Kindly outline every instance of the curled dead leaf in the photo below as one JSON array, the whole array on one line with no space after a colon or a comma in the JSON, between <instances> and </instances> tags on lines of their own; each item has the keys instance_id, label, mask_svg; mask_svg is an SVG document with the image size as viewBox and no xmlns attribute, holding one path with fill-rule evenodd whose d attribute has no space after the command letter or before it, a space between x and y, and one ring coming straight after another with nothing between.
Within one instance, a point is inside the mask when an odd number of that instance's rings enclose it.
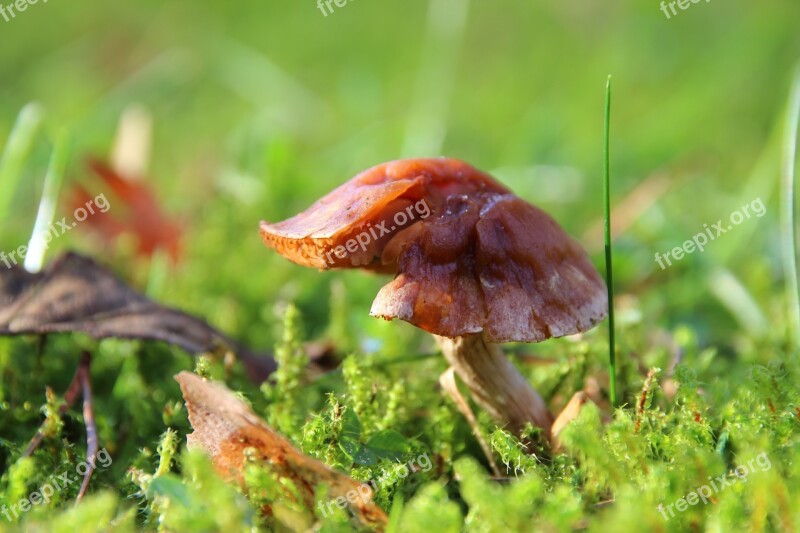
<instances>
[{"instance_id":1,"label":"curled dead leaf","mask_svg":"<svg viewBox=\"0 0 800 533\"><path fill-rule=\"evenodd\" d=\"M263 421L244 403L222 384L207 381L195 374L184 371L176 376L186 403L190 422L195 431L187 437L188 447L204 449L211 457L217 471L226 479L237 482L242 482L245 463L245 450L249 448L254 451L256 459L266 462L278 476L292 481L309 509L313 508L317 487L324 484L328 487L330 499L346 497L351 510L362 523L377 526L385 525L387 518L385 514L371 499L371 491L368 486L332 469L320 461L305 455ZM359 494L358 498L347 498L348 494Z\"/></svg>"},{"instance_id":2,"label":"curled dead leaf","mask_svg":"<svg viewBox=\"0 0 800 533\"><path fill-rule=\"evenodd\" d=\"M0 266L0 336L70 332L83 332L97 339L112 338L157 340L176 345L192 353L215 352L233 350L240 356L252 380L261 382L275 369L275 361L270 356L261 356L251 352L201 319L180 311L160 305L129 287L108 270L89 258L73 253L67 253L51 263L43 273L30 274L20 265L12 265L8 268Z\"/></svg>"}]
</instances>

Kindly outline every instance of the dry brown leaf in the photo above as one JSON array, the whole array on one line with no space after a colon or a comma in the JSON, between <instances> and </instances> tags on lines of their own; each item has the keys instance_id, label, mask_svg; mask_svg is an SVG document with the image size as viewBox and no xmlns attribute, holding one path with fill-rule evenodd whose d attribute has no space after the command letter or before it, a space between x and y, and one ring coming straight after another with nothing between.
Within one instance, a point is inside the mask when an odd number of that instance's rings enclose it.
<instances>
[{"instance_id":1,"label":"dry brown leaf","mask_svg":"<svg viewBox=\"0 0 800 533\"><path fill-rule=\"evenodd\" d=\"M292 481L304 499L304 503L309 509L314 507L316 488L323 484L328 486L330 499L346 497L350 509L362 523L380 526L385 525L387 520L385 513L371 501L371 491L368 486L332 469L322 462L305 455L263 421L243 402L222 384L208 381L192 373L184 371L175 376L180 385L187 407L190 422L195 431L187 437L188 447L204 449L211 457L217 471L227 480L242 483L245 464L245 449L254 448L256 458L269 464L271 470L281 477ZM347 498L355 493L360 496Z\"/></svg>"},{"instance_id":2,"label":"dry brown leaf","mask_svg":"<svg viewBox=\"0 0 800 533\"><path fill-rule=\"evenodd\" d=\"M553 447L556 451L561 450L561 443L559 435L565 427L579 416L583 407L587 402L591 401L586 392L582 391L578 391L572 397L553 423L551 427L551 436Z\"/></svg>"},{"instance_id":3,"label":"dry brown leaf","mask_svg":"<svg viewBox=\"0 0 800 533\"><path fill-rule=\"evenodd\" d=\"M48 265L44 273L30 274L20 265L12 265L7 269L0 263L0 336L59 333L80 331L98 339L111 338L158 340L179 346L191 353L218 352L233 349L240 357L253 380L261 382L276 368L272 357L255 354L199 318L159 304L132 289L107 269L90 258L74 253L66 253Z\"/></svg>"}]
</instances>

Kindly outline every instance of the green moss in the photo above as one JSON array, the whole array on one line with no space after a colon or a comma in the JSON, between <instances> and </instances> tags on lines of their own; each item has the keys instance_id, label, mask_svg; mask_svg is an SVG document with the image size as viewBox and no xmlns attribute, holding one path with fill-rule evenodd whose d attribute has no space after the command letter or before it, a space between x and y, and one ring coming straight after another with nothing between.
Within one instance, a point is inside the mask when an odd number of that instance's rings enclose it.
<instances>
[{"instance_id":1,"label":"green moss","mask_svg":"<svg viewBox=\"0 0 800 533\"><path fill-rule=\"evenodd\" d=\"M288 436L296 437L300 435L299 429L305 416L303 408L306 404L303 398L301 386L308 362L308 358L302 345L300 313L294 305L289 305L285 311L284 320L284 329L282 338L275 348L275 359L278 364L278 369L271 377L269 382L265 382L262 386L262 391L269 404L267 419L270 424Z\"/></svg>"},{"instance_id":2,"label":"green moss","mask_svg":"<svg viewBox=\"0 0 800 533\"><path fill-rule=\"evenodd\" d=\"M262 465L248 465L243 488L224 483L203 456L186 452L186 435L192 431L174 374L191 369L225 383L304 452L361 481L380 481L374 498L390 516L389 531L535 530L552 531L800 531L800 355L792 338L779 260L777 183L782 104L800 40L798 2L744 2L694 9L668 22L650 1L569 10L564 2L471 2L461 46L442 41L457 66L444 64L445 84L417 72L438 64L421 35L431 1L357 4L324 19L309 2L252 4L174 0L169 9L153 10L154 2L87 2L82 8L52 1L1 25L10 45L0 50L4 79L0 130L6 142L20 109L31 99L41 101L46 117L17 173L2 221L0 250L11 251L27 241L55 137L50 134L69 127L77 156L67 163L63 186L103 187L88 179L83 154L108 154L121 111L131 102L143 102L154 118L150 184L167 212L186 228L183 257L174 269L135 258L130 240L106 247L86 225L54 241L47 258L74 247L107 263L134 287L165 303L199 315L258 352L273 352L280 369L263 388L249 382L242 365L213 353L195 357L160 343L93 339L70 334L0 338L0 531L204 530L229 531L315 527L328 533L358 529L345 509L325 515L296 503L296 489ZM466 158L545 210L589 248L600 243L589 230L600 221L602 84L612 66L616 85L612 139L612 207L620 206L630 191L653 191L653 183L670 185L614 239L620 408L608 409L607 335L604 325L575 338L504 347L517 368L553 407L562 405L579 389L599 390L600 409L589 405L563 435L564 447L558 454L528 449L477 409L478 423L489 441L504 477L494 480L470 428L436 383L445 365L428 334L400 321L386 322L369 316L370 303L387 278L358 272L305 270L264 248L257 235L258 221L288 218L370 163L396 158L419 132L416 110L439 109L437 87L452 87L446 113L433 117L444 144L432 151ZM60 416L56 412L83 350L89 350L99 444L114 460L94 474L86 500L75 508L76 482L9 521L2 514L63 472L73 476L87 452L81 400ZM759 195L768 210L663 271L652 259ZM681 498L763 455L770 466L681 511L674 508ZM308 377L304 341L331 341L342 368ZM720 267L739 282L744 296L717 290ZM45 435L40 449L26 460L20 457L42 423ZM410 461L429 456L431 468L404 472ZM658 371L640 402L650 368ZM391 20L391 36L375 19ZM263 504L275 510L273 517L260 516ZM125 211L112 200L112 215ZM315 503L328 501L323 487Z\"/></svg>"}]
</instances>

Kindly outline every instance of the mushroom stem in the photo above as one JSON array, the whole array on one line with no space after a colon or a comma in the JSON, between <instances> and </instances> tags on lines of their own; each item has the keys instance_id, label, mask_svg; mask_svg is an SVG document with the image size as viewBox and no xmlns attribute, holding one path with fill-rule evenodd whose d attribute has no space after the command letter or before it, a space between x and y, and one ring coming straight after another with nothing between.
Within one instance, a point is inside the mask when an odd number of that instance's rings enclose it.
<instances>
[{"instance_id":1,"label":"mushroom stem","mask_svg":"<svg viewBox=\"0 0 800 533\"><path fill-rule=\"evenodd\" d=\"M496 422L518 436L528 422L542 429L545 436L549 441L553 419L544 401L541 397L507 359L498 345L485 342L482 333L452 338L434 336L447 360L471 392L475 401L493 417Z\"/></svg>"}]
</instances>

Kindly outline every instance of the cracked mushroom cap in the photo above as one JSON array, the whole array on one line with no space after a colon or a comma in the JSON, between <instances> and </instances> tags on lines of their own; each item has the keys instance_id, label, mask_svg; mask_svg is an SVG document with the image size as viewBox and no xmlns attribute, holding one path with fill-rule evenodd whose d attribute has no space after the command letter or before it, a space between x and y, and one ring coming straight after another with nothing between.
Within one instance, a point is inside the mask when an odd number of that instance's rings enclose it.
<instances>
[{"instance_id":1,"label":"cracked mushroom cap","mask_svg":"<svg viewBox=\"0 0 800 533\"><path fill-rule=\"evenodd\" d=\"M449 159L415 159L390 162L373 168L351 179L293 218L274 224L261 223L261 234L265 244L296 263L321 268L359 268L396 274L395 278L379 291L369 314L387 319L399 318L433 334L451 338L482 332L487 342L535 342L588 330L604 318L607 312L606 286L581 247L548 214L520 199L489 176L460 161Z\"/></svg>"},{"instance_id":2,"label":"cracked mushroom cap","mask_svg":"<svg viewBox=\"0 0 800 533\"><path fill-rule=\"evenodd\" d=\"M409 159L385 163L366 170L332 191L303 212L287 220L272 224L261 221L260 232L264 243L288 259L300 265L324 269L357 267L385 272L392 272L391 260L381 257L386 244L404 230L423 219L424 207L437 208L452 194L469 194L481 191L510 192L490 176L459 160L441 159ZM409 220L404 224L394 218L400 212L404 212Z\"/></svg>"}]
</instances>

